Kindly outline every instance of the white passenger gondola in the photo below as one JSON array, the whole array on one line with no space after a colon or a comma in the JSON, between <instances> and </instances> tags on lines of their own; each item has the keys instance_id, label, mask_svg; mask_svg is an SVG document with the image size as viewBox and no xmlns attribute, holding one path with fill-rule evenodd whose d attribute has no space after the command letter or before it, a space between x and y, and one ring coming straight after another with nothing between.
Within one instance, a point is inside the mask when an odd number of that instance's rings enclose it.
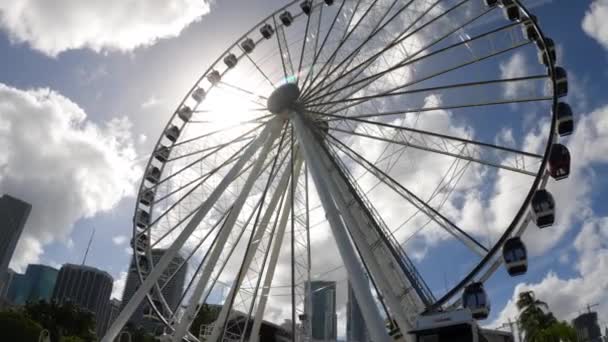
<instances>
[{"instance_id":1,"label":"white passenger gondola","mask_svg":"<svg viewBox=\"0 0 608 342\"><path fill-rule=\"evenodd\" d=\"M520 19L520 13L519 6L512 0L502 0L502 4L504 12L505 17L509 20L514 21L519 21Z\"/></svg>"},{"instance_id":2,"label":"white passenger gondola","mask_svg":"<svg viewBox=\"0 0 608 342\"><path fill-rule=\"evenodd\" d=\"M191 119L193 114L192 109L188 106L182 106L178 111L178 117L184 121L184 122L188 122ZM202 90L202 88L198 88L197 90Z\"/></svg>"},{"instance_id":3,"label":"white passenger gondola","mask_svg":"<svg viewBox=\"0 0 608 342\"><path fill-rule=\"evenodd\" d=\"M274 34L274 30L272 26L268 24L264 24L260 29L260 32L262 36L266 39L270 39L273 35Z\"/></svg>"},{"instance_id":4,"label":"white passenger gondola","mask_svg":"<svg viewBox=\"0 0 608 342\"><path fill-rule=\"evenodd\" d=\"M207 76L208 81L213 85L214 85L220 82L221 80L221 74L216 70L212 70Z\"/></svg>"},{"instance_id":5,"label":"white passenger gondola","mask_svg":"<svg viewBox=\"0 0 608 342\"><path fill-rule=\"evenodd\" d=\"M202 102L205 98L206 97L206 93L204 89L202 88L197 88L192 94L192 98L198 103Z\"/></svg>"},{"instance_id":6,"label":"white passenger gondola","mask_svg":"<svg viewBox=\"0 0 608 342\"><path fill-rule=\"evenodd\" d=\"M487 6L491 8L494 7L498 5L498 0L485 0L486 7Z\"/></svg>"},{"instance_id":7,"label":"white passenger gondola","mask_svg":"<svg viewBox=\"0 0 608 342\"><path fill-rule=\"evenodd\" d=\"M555 64L556 60L556 52L555 45L554 41L550 38L545 38L545 43L541 40L537 40L537 45L539 49L538 56L539 62L545 65L545 66L549 66L550 61Z\"/></svg>"},{"instance_id":8,"label":"white passenger gondola","mask_svg":"<svg viewBox=\"0 0 608 342\"><path fill-rule=\"evenodd\" d=\"M160 180L161 174L160 169L157 167L151 167L146 174L146 175L145 179L151 183L156 184Z\"/></svg>"},{"instance_id":9,"label":"white passenger gondola","mask_svg":"<svg viewBox=\"0 0 608 342\"><path fill-rule=\"evenodd\" d=\"M238 60L236 56L232 53L226 55L223 60L225 64L228 68L234 68L237 64Z\"/></svg>"},{"instance_id":10,"label":"white passenger gondola","mask_svg":"<svg viewBox=\"0 0 608 342\"><path fill-rule=\"evenodd\" d=\"M546 190L542 189L536 191L532 199L532 209L535 217L536 223L539 228L547 227L553 225L555 218L555 202L552 195Z\"/></svg>"},{"instance_id":11,"label":"white passenger gondola","mask_svg":"<svg viewBox=\"0 0 608 342\"><path fill-rule=\"evenodd\" d=\"M481 282L472 283L465 288L463 292L462 299L463 307L470 310L473 318L478 320L482 320L487 318L490 310L490 306L487 295Z\"/></svg>"},{"instance_id":12,"label":"white passenger gondola","mask_svg":"<svg viewBox=\"0 0 608 342\"><path fill-rule=\"evenodd\" d=\"M280 21L284 24L283 25L287 27L291 25L293 21L293 17L291 13L288 11L284 11L279 17Z\"/></svg>"},{"instance_id":13,"label":"white passenger gondola","mask_svg":"<svg viewBox=\"0 0 608 342\"><path fill-rule=\"evenodd\" d=\"M561 67L556 67L555 70L555 74L556 86L555 93L556 91L558 97L562 97L567 95L568 91L568 88L567 73L565 69Z\"/></svg>"},{"instance_id":14,"label":"white passenger gondola","mask_svg":"<svg viewBox=\"0 0 608 342\"><path fill-rule=\"evenodd\" d=\"M241 44L242 49L247 53L249 54L249 53L253 52L253 51L255 47L255 42L250 38L246 38Z\"/></svg>"},{"instance_id":15,"label":"white passenger gondola","mask_svg":"<svg viewBox=\"0 0 608 342\"><path fill-rule=\"evenodd\" d=\"M307 15L307 16L310 15L312 8L312 1L310 0L305 0L300 3L300 8L301 8L303 13Z\"/></svg>"},{"instance_id":16,"label":"white passenger gondola","mask_svg":"<svg viewBox=\"0 0 608 342\"><path fill-rule=\"evenodd\" d=\"M138 227L144 229L149 225L150 219L150 214L144 210L140 209L137 212L135 219L137 228Z\"/></svg>"},{"instance_id":17,"label":"white passenger gondola","mask_svg":"<svg viewBox=\"0 0 608 342\"><path fill-rule=\"evenodd\" d=\"M166 146L161 145L154 153L154 157L160 162L163 163L167 161L170 155L170 149Z\"/></svg>"},{"instance_id":18,"label":"white passenger gondola","mask_svg":"<svg viewBox=\"0 0 608 342\"><path fill-rule=\"evenodd\" d=\"M527 259L527 250L524 244L519 237L513 237L508 239L503 246L502 252L503 254L503 260L505 264L507 271L510 276L516 276L521 275L526 273L528 264Z\"/></svg>"},{"instance_id":19,"label":"white passenger gondola","mask_svg":"<svg viewBox=\"0 0 608 342\"><path fill-rule=\"evenodd\" d=\"M572 134L574 126L573 120L573 116L571 108L568 104L560 101L557 105L557 131L560 136L566 136Z\"/></svg>"},{"instance_id":20,"label":"white passenger gondola","mask_svg":"<svg viewBox=\"0 0 608 342\"><path fill-rule=\"evenodd\" d=\"M570 172L570 167L571 159L569 151L565 145L555 143L557 144L553 144L549 156L548 163L548 167L550 175L556 180L560 180L568 177Z\"/></svg>"},{"instance_id":21,"label":"white passenger gondola","mask_svg":"<svg viewBox=\"0 0 608 342\"><path fill-rule=\"evenodd\" d=\"M144 256L140 256L135 259L137 259L137 263L139 267L140 273L143 277L147 277L150 271L150 267L148 259Z\"/></svg>"},{"instance_id":22,"label":"white passenger gondola","mask_svg":"<svg viewBox=\"0 0 608 342\"><path fill-rule=\"evenodd\" d=\"M155 194L153 190L151 189L147 189L143 191L142 194L139 199L139 202L144 205L149 206L153 203Z\"/></svg>"},{"instance_id":23,"label":"white passenger gondola","mask_svg":"<svg viewBox=\"0 0 608 342\"><path fill-rule=\"evenodd\" d=\"M166 129L165 134L166 138L171 141L174 142L178 139L180 132L180 131L178 127L174 125L172 125Z\"/></svg>"}]
</instances>

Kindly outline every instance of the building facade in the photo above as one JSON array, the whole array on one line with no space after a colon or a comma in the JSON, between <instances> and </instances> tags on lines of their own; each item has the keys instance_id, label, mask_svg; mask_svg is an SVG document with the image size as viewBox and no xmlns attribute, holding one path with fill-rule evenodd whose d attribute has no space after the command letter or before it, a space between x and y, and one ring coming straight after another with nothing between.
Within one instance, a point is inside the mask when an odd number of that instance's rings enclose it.
<instances>
[{"instance_id":1,"label":"building facade","mask_svg":"<svg viewBox=\"0 0 608 342\"><path fill-rule=\"evenodd\" d=\"M49 302L52 297L54 288L59 271L52 267L46 265L36 264L30 264L27 268L25 274L13 273L11 283L10 281L7 298L15 305L22 305L28 302L34 302L42 300Z\"/></svg>"},{"instance_id":2,"label":"building facade","mask_svg":"<svg viewBox=\"0 0 608 342\"><path fill-rule=\"evenodd\" d=\"M71 302L78 305L82 308L90 311L95 315L97 336L103 336L107 327L108 316L110 309L110 300L113 284L113 279L107 272L88 266L84 265L64 264L60 270L54 288L52 299L60 303Z\"/></svg>"},{"instance_id":3,"label":"building facade","mask_svg":"<svg viewBox=\"0 0 608 342\"><path fill-rule=\"evenodd\" d=\"M601 330L598 324L598 317L597 312L589 312L582 314L575 318L572 323L577 333L578 341L581 342L601 342Z\"/></svg>"},{"instance_id":4,"label":"building facade","mask_svg":"<svg viewBox=\"0 0 608 342\"><path fill-rule=\"evenodd\" d=\"M8 267L16 246L32 208L30 204L6 194L0 197L0 232L3 232L0 236L0 293L5 292L5 288L8 284Z\"/></svg>"},{"instance_id":5,"label":"building facade","mask_svg":"<svg viewBox=\"0 0 608 342\"><path fill-rule=\"evenodd\" d=\"M336 281L311 281L310 287L312 309L308 311L311 315L311 319L312 337L313 341L335 341L337 337L336 293Z\"/></svg>"},{"instance_id":6,"label":"building facade","mask_svg":"<svg viewBox=\"0 0 608 342\"><path fill-rule=\"evenodd\" d=\"M348 287L347 318L347 342L366 342L370 341L366 326L362 314L361 310L358 304L351 285L349 281Z\"/></svg>"},{"instance_id":7,"label":"building facade","mask_svg":"<svg viewBox=\"0 0 608 342\"><path fill-rule=\"evenodd\" d=\"M184 288L185 279L187 270L187 264L180 268L185 260L182 256L177 255L163 273L159 280L159 285L162 289L162 296L172 311L177 311ZM157 332L164 327L163 323L157 319L155 313L145 299L128 321L135 326L142 326L148 330ZM135 255L131 261L128 275L123 294L122 305L126 305L138 289L140 282L135 263ZM152 249L152 256L154 265L159 261L166 250L164 249ZM158 308L162 308L161 301L155 291L152 299L159 303Z\"/></svg>"}]
</instances>

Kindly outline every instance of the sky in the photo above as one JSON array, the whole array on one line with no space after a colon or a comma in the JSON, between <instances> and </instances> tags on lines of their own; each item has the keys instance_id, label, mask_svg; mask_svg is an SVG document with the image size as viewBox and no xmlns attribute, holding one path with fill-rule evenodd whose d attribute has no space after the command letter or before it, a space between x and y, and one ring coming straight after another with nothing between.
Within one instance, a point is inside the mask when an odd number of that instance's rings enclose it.
<instances>
[{"instance_id":1,"label":"sky","mask_svg":"<svg viewBox=\"0 0 608 342\"><path fill-rule=\"evenodd\" d=\"M275 0L236 1L218 0L207 2L199 0L74 2L70 1L17 0L0 1L0 190L30 202L34 208L10 265L20 272L30 263L42 263L59 267L64 263L81 263L92 229L96 235L86 263L108 271L115 279L114 297L121 298L131 251L130 244L135 198L145 164L161 131L177 105L203 71L240 35L286 2ZM532 256L527 275L511 279L500 269L486 285L492 301L492 314L484 324L495 327L516 316L515 299L519 292L528 288L548 304L559 319L571 320L589 304L597 304L602 327L608 325L608 210L605 193L608 183L603 177L608 169L608 101L604 90L608 84L608 1L526 0L526 4L538 17L544 33L556 41L558 64L567 68L571 88L567 99L575 113L575 133L566 140L573 158L573 169L568 181L548 184L559 206L558 223L550 232L529 229L526 236ZM507 194L513 180L471 169L457 190L463 193L450 201L444 210L464 226L488 227L491 232L472 231L491 240L509 212L503 208L517 204L518 198ZM406 248L434 290L456 281L444 262L461 254L444 236L427 229ZM496 137L497 141L534 149L544 127L530 123ZM429 127L465 134L474 128L482 137L484 126L499 125L488 121L476 126L454 119L453 113L437 111ZM534 67L526 55L515 55L494 71L508 78ZM377 197L390 213L400 212L390 197ZM441 103L442 99L430 95L423 100L425 108ZM416 179L404 182L423 193L426 185ZM411 172L425 173L428 180L441 175L423 167ZM495 184L485 187L475 183L477 177L489 177ZM320 245L329 238L327 231L316 236ZM503 91L514 96L527 89L514 88ZM523 121L536 119L522 114L514 120ZM367 145L370 159L379 152ZM523 107L512 107L512 113L523 112ZM439 255L434 260L425 255Z\"/></svg>"}]
</instances>

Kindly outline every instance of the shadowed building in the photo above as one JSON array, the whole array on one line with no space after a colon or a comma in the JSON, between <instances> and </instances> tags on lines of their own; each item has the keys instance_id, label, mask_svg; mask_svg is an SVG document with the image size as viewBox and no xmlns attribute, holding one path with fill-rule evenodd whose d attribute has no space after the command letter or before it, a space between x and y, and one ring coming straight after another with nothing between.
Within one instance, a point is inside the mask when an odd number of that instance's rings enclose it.
<instances>
[{"instance_id":1,"label":"shadowed building","mask_svg":"<svg viewBox=\"0 0 608 342\"><path fill-rule=\"evenodd\" d=\"M71 302L81 307L90 311L95 315L97 336L103 336L107 327L108 316L110 309L110 300L113 284L113 278L106 272L93 267L83 265L65 264L60 270L54 288L52 299L60 303Z\"/></svg>"},{"instance_id":2,"label":"shadowed building","mask_svg":"<svg viewBox=\"0 0 608 342\"><path fill-rule=\"evenodd\" d=\"M163 287L162 292L163 296L170 308L174 311L178 308L179 302L184 289L187 266L179 267L185 260L182 256L177 255L165 270L159 281L159 285ZM160 333L164 326L162 322L157 319L153 309L152 309L145 298L143 303L136 309L129 322L135 326L142 326L148 330ZM129 273L126 282L122 300L122 307L126 305L140 286L140 282L135 263L135 257L133 257L130 264ZM164 249L153 249L152 254L153 264L157 264L166 250ZM160 300L155 292L152 299L158 303L157 307L161 310L162 306ZM175 276L171 277L175 272Z\"/></svg>"},{"instance_id":3,"label":"shadowed building","mask_svg":"<svg viewBox=\"0 0 608 342\"><path fill-rule=\"evenodd\" d=\"M598 319L597 312L593 312L589 311L591 312L584 313L580 315L573 320L573 325L576 330L578 339L579 342L601 342L601 330L598 324Z\"/></svg>"},{"instance_id":4,"label":"shadowed building","mask_svg":"<svg viewBox=\"0 0 608 342\"><path fill-rule=\"evenodd\" d=\"M314 341L335 341L337 337L336 293L336 281L312 281L310 284L312 309L308 311L311 313L312 337Z\"/></svg>"},{"instance_id":5,"label":"shadowed building","mask_svg":"<svg viewBox=\"0 0 608 342\"><path fill-rule=\"evenodd\" d=\"M0 199L0 288L0 293L6 292L5 287L9 281L8 276L8 267L16 246L32 208L30 204L8 195L3 195Z\"/></svg>"}]
</instances>

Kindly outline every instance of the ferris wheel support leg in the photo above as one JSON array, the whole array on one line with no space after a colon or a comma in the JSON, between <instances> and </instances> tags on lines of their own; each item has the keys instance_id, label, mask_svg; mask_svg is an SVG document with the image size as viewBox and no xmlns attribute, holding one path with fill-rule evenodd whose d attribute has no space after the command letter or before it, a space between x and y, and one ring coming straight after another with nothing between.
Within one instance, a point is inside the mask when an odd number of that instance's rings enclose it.
<instances>
[{"instance_id":1,"label":"ferris wheel support leg","mask_svg":"<svg viewBox=\"0 0 608 342\"><path fill-rule=\"evenodd\" d=\"M317 158L323 152L318 143L311 135L310 131L300 113L291 112L290 117L294 125L294 128L302 149L327 217L340 253L350 278L353 290L362 312L363 317L372 340L378 342L388 342L390 339L385 328L383 320L369 288L369 283L359 262L355 251L350 241L346 228L338 215L339 211L329 190L327 181L331 175L322 166L322 162Z\"/></svg>"},{"instance_id":2,"label":"ferris wheel support leg","mask_svg":"<svg viewBox=\"0 0 608 342\"><path fill-rule=\"evenodd\" d=\"M291 174L290 168L286 168L283 173L279 182L279 186L275 190L261 221L255 232L255 236L252 241L253 241L243 261L243 270L248 270L255 254L257 250L257 246L263 237L267 226L270 221L272 216L281 197L287 188ZM224 328L225 323L229 316L229 310L232 308L226 303L230 303L238 290L243 280L244 274L237 275L238 279L232 283L228 296L214 325L210 341L214 341L219 340ZM301 158L295 166L298 171L302 163Z\"/></svg>"},{"instance_id":3,"label":"ferris wheel support leg","mask_svg":"<svg viewBox=\"0 0 608 342\"><path fill-rule=\"evenodd\" d=\"M370 272L379 286L386 303L398 324L404 334L404 339L407 339L405 332L413 327L411 323L407 320L407 315L404 311L403 302L397 297L397 293L405 291L403 288L399 289L399 280L395 279L388 280L387 275L396 270L383 268L374 255L368 243L366 243L363 233L369 227L363 227L363 223L365 219L360 216L360 219L356 219L353 215L346 199L346 190L342 179L339 179L336 172L329 172L333 175L327 180L331 190L335 194L336 203L347 226L352 228L350 230L353 239L359 248L361 256L365 260ZM324 155L327 167L332 169L331 161L327 160L328 155ZM393 260L388 260L384 259L384 264L393 262Z\"/></svg>"},{"instance_id":4,"label":"ferris wheel support leg","mask_svg":"<svg viewBox=\"0 0 608 342\"><path fill-rule=\"evenodd\" d=\"M261 133L257 140L246 149L242 156L232 167L225 177L209 196L202 206L193 216L191 220L164 254L145 280L137 290L103 337L101 342L112 342L118 335L124 326L147 294L164 272L178 252L219 198L228 186L235 178L245 164L254 154L267 139L272 127L277 127L278 123L273 120Z\"/></svg>"},{"instance_id":5,"label":"ferris wheel support leg","mask_svg":"<svg viewBox=\"0 0 608 342\"><path fill-rule=\"evenodd\" d=\"M241 191L234 204L232 209L219 233L220 235L204 267L203 271L184 314L174 331L172 340L175 342L181 342L188 331L189 326L195 318L198 306L209 279L220 255L224 249L225 244L245 202L255 182L258 178L260 172L276 138L278 137L282 123L278 120L273 120L267 128L270 128L269 137L264 141L264 145Z\"/></svg>"},{"instance_id":6,"label":"ferris wheel support leg","mask_svg":"<svg viewBox=\"0 0 608 342\"><path fill-rule=\"evenodd\" d=\"M253 325L250 334L250 342L258 342L259 338L259 333L269 293L281 248L287 223L290 216L291 208L291 192L289 192L287 198L284 202L282 211L271 252L267 270L262 288L262 292L260 296L260 300L257 307ZM299 157L295 167L294 178L297 185L303 159Z\"/></svg>"}]
</instances>

